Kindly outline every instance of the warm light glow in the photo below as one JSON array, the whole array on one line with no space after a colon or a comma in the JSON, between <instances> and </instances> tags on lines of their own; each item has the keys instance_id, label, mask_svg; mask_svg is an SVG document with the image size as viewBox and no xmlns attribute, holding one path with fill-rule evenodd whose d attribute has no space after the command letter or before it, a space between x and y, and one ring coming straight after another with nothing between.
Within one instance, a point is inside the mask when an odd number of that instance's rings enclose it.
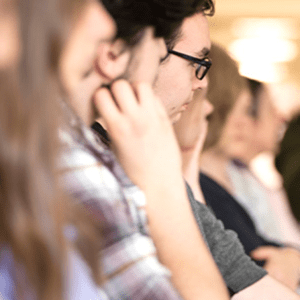
<instances>
[{"instance_id":1,"label":"warm light glow","mask_svg":"<svg viewBox=\"0 0 300 300\"><path fill-rule=\"evenodd\" d=\"M284 18L239 18L233 23L232 28L232 32L236 37L241 38L248 38L255 37L283 39L298 39L298 30L297 23L294 19Z\"/></svg>"},{"instance_id":2,"label":"warm light glow","mask_svg":"<svg viewBox=\"0 0 300 300\"><path fill-rule=\"evenodd\" d=\"M265 152L258 155L252 160L250 164L250 168L253 172L259 179L264 185L271 189L277 189L281 187L282 187L282 179L275 167L274 162L274 153Z\"/></svg>"},{"instance_id":3,"label":"warm light glow","mask_svg":"<svg viewBox=\"0 0 300 300\"><path fill-rule=\"evenodd\" d=\"M269 85L269 91L271 92L272 98L274 101L274 103L277 108L286 119L290 119L293 115L299 112L300 106L300 90L298 86L292 83L285 83L283 84L273 84Z\"/></svg>"},{"instance_id":4,"label":"warm light glow","mask_svg":"<svg viewBox=\"0 0 300 300\"><path fill-rule=\"evenodd\" d=\"M286 78L287 74L287 69L284 65L271 63L256 62L251 60L247 61L245 61L240 63L240 71L241 75L261 81L265 82L274 83L280 82L284 80Z\"/></svg>"},{"instance_id":5,"label":"warm light glow","mask_svg":"<svg viewBox=\"0 0 300 300\"><path fill-rule=\"evenodd\" d=\"M266 36L266 37L251 38L247 38L236 40L231 44L229 49L236 59L241 62L252 60L253 61L269 62L273 63L280 62L285 62L293 60L297 55L297 47L295 43L291 41L282 39L278 39Z\"/></svg>"},{"instance_id":6,"label":"warm light glow","mask_svg":"<svg viewBox=\"0 0 300 300\"><path fill-rule=\"evenodd\" d=\"M262 81L275 83L284 81L287 77L288 72L285 63L294 60L297 56L298 52L297 43L292 40L298 38L296 22L290 19L264 18L241 18L233 23L232 32L238 39L234 40L229 46L229 51L240 64L240 71L242 75L247 76Z\"/></svg>"}]
</instances>

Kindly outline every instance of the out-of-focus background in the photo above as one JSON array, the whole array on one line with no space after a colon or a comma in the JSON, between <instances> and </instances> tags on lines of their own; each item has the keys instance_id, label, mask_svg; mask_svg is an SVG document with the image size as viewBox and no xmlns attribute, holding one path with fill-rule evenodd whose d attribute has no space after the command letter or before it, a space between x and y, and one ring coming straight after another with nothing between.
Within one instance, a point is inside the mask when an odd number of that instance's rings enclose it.
<instances>
[{"instance_id":1,"label":"out-of-focus background","mask_svg":"<svg viewBox=\"0 0 300 300\"><path fill-rule=\"evenodd\" d=\"M216 13L214 17L209 18L211 35L211 39L219 43L227 48L235 59L239 62L241 74L246 76L263 81L271 83L274 99L280 110L288 116L296 109L300 108L300 99L299 95L300 85L300 0L295 0L216 0Z\"/></svg>"}]
</instances>

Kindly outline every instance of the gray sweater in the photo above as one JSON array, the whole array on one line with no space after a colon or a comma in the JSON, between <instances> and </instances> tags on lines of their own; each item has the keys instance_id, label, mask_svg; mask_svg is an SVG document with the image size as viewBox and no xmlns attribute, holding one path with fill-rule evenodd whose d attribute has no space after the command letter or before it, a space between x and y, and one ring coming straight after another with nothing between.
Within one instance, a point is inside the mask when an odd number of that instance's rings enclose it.
<instances>
[{"instance_id":1,"label":"gray sweater","mask_svg":"<svg viewBox=\"0 0 300 300\"><path fill-rule=\"evenodd\" d=\"M225 229L222 222L216 219L216 218L212 211L205 205L195 200L192 192L189 186L187 184L187 190L192 209L198 225L205 240L216 263L231 294L237 293L256 282L266 275L267 273L264 269L260 267L246 254L242 245L234 231Z\"/></svg>"}]
</instances>

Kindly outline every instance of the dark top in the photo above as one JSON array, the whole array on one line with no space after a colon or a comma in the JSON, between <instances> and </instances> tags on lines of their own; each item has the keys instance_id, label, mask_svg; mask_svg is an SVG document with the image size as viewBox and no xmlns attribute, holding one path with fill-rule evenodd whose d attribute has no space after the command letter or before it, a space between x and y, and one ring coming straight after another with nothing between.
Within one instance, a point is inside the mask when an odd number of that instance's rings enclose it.
<instances>
[{"instance_id":1,"label":"dark top","mask_svg":"<svg viewBox=\"0 0 300 300\"><path fill-rule=\"evenodd\" d=\"M278 170L281 174L283 178L283 184L288 196L293 213L299 222L300 220L300 115L293 119L289 125L287 130L281 143L280 151L275 160L276 166Z\"/></svg>"},{"instance_id":2,"label":"dark top","mask_svg":"<svg viewBox=\"0 0 300 300\"><path fill-rule=\"evenodd\" d=\"M213 211L218 219L222 220L226 229L234 230L238 235L239 239L243 245L246 253L249 255L251 251L261 246L274 246L279 247L283 245L270 241L257 234L254 223L248 214L238 202L222 187L208 176L200 172L200 184L207 204ZM259 260L257 263L262 266L264 262Z\"/></svg>"}]
</instances>

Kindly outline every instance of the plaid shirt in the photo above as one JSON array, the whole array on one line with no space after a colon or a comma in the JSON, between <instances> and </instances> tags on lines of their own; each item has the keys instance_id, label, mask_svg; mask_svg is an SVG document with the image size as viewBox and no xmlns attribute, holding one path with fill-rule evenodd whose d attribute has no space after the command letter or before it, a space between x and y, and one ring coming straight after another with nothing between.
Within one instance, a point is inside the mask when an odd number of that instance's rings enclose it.
<instances>
[{"instance_id":1,"label":"plaid shirt","mask_svg":"<svg viewBox=\"0 0 300 300\"><path fill-rule=\"evenodd\" d=\"M60 138L64 146L64 150L60 159L59 166L60 178L63 185L68 194L85 205L91 216L101 223L104 234L104 243L101 258L102 267L104 274L107 279L102 287L110 299L181 299L178 293L170 282L170 272L158 260L154 244L148 233L147 220L145 209L146 200L143 192L130 181L118 163L114 155L96 136L93 132L83 124L73 115L70 121L71 126L70 130L60 130Z\"/></svg>"}]
</instances>

